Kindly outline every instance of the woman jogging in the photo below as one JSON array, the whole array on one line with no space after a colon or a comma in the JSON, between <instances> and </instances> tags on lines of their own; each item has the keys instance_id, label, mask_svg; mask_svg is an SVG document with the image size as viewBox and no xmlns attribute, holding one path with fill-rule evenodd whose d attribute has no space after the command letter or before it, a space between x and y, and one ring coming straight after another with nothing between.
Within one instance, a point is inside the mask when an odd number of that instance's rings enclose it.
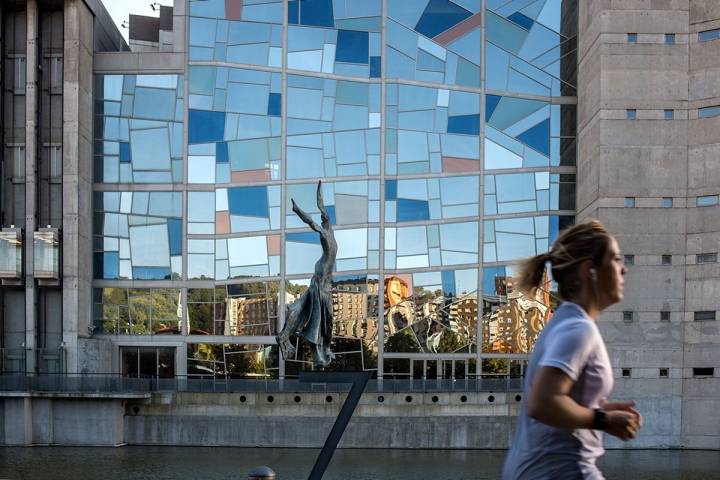
<instances>
[{"instance_id":1,"label":"woman jogging","mask_svg":"<svg viewBox=\"0 0 720 480\"><path fill-rule=\"evenodd\" d=\"M563 302L540 335L530 358L526 374L522 406L514 439L503 469L503 480L546 479L604 479L594 462L603 454L602 431L624 440L633 439L642 422L640 414L633 408L634 402L606 402L613 387L613 374L606 348L596 322L601 310L622 300L625 269L617 242L597 220L576 225L562 232L549 252L526 260L521 269L520 289L532 294L540 286L545 266L549 262Z\"/></svg>"}]
</instances>

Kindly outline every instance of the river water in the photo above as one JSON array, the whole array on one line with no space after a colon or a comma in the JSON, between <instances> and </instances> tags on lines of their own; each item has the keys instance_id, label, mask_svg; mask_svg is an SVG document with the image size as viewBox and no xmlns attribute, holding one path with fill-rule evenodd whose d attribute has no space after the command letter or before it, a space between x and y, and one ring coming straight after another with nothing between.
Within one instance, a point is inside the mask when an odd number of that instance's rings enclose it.
<instances>
[{"instance_id":1,"label":"river water","mask_svg":"<svg viewBox=\"0 0 720 480\"><path fill-rule=\"evenodd\" d=\"M307 478L318 452L312 449L263 449L212 447L173 447L134 446L114 448L89 447L0 447L0 480L94 479L111 480L160 480L169 479L228 480L245 480L249 471L256 466L267 464L277 472L279 480L299 480ZM498 478L505 452L501 450L344 450L337 451L324 477L325 480L481 480ZM720 479L720 451L625 450L607 452L599 464L608 480L620 479L637 480L705 480Z\"/></svg>"}]
</instances>

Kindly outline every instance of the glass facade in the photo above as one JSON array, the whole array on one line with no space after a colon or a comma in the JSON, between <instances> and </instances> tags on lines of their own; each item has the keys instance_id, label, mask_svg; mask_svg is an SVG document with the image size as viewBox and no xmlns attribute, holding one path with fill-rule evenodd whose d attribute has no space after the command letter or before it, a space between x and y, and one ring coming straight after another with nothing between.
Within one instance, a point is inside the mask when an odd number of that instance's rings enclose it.
<instances>
[{"instance_id":1,"label":"glass facade","mask_svg":"<svg viewBox=\"0 0 720 480\"><path fill-rule=\"evenodd\" d=\"M338 245L333 292L335 369L373 370L386 378L444 378L517 372L555 306L550 280L535 299L521 294L513 288L517 260L546 251L560 230L574 219L577 2L566 0L290 0L189 0L187 75L178 75L97 75L95 84L94 311L97 332L116 335L173 335L170 345L185 344L178 355L188 376L289 377L310 366L310 349L299 344L295 358L280 359L274 338L284 322L285 308L307 289L321 249L318 237L291 211L292 199L319 222L314 192L319 179ZM138 352L127 350L131 372L142 370Z\"/></svg>"}]
</instances>

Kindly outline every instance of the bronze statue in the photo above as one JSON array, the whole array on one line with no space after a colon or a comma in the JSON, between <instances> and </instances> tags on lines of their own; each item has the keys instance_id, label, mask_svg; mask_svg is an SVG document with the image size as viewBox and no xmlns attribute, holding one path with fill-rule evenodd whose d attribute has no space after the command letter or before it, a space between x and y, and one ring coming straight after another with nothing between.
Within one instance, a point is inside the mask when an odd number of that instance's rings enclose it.
<instances>
[{"instance_id":1,"label":"bronze statue","mask_svg":"<svg viewBox=\"0 0 720 480\"><path fill-rule=\"evenodd\" d=\"M301 336L313 345L313 368L325 368L335 357L330 348L333 327L332 288L332 275L337 252L337 247L329 216L324 205L322 193L322 184L319 180L317 190L317 205L321 214L321 225L318 224L292 200L292 209L299 217L305 223L313 230L319 234L323 253L315 265L315 269L309 288L300 297L287 307L284 327L276 338L284 359L292 359L295 355L295 349L290 342L291 335Z\"/></svg>"}]
</instances>

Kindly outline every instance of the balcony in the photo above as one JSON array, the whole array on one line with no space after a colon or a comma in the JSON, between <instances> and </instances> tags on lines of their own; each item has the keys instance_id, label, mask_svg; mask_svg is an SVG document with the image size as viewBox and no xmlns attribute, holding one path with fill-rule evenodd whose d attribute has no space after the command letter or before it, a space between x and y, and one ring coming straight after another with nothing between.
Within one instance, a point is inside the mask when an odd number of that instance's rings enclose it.
<instances>
[{"instance_id":1,"label":"balcony","mask_svg":"<svg viewBox=\"0 0 720 480\"><path fill-rule=\"evenodd\" d=\"M18 228L3 228L0 232L0 279L4 284L22 283L22 266L23 262L22 247L22 231Z\"/></svg>"},{"instance_id":2,"label":"balcony","mask_svg":"<svg viewBox=\"0 0 720 480\"><path fill-rule=\"evenodd\" d=\"M44 284L55 284L59 283L60 275L60 252L59 229L49 227L40 229L34 233L34 277L39 280Z\"/></svg>"}]
</instances>

